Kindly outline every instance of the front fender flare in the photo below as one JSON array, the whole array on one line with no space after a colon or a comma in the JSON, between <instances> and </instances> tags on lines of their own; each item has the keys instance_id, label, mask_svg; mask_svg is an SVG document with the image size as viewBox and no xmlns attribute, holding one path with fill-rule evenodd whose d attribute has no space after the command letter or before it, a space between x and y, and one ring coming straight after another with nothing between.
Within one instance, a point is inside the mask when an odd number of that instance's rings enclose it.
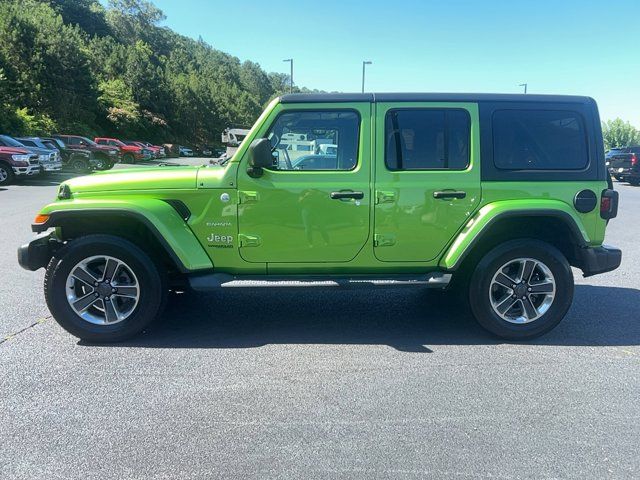
<instances>
[{"instance_id":1,"label":"front fender flare","mask_svg":"<svg viewBox=\"0 0 640 480\"><path fill-rule=\"evenodd\" d=\"M577 244L581 247L587 247L590 242L589 236L576 212L566 203L556 200L508 200L490 203L484 206L472 217L458 234L440 259L439 266L446 270L456 270L482 236L494 224L499 220L511 217L554 217L563 221L571 231Z\"/></svg>"},{"instance_id":2,"label":"front fender flare","mask_svg":"<svg viewBox=\"0 0 640 480\"><path fill-rule=\"evenodd\" d=\"M127 217L143 223L155 237L175 264L177 268L183 272L189 272L201 270L211 270L213 265L211 260L185 221L172 205L166 201L158 199L142 199L138 198L130 200L125 199L116 200L80 199L53 203L45 207L40 211L40 215L47 215L48 219L43 223L32 224L32 229L36 232L41 232L53 227L59 226L70 219L77 219L89 217L94 218L98 215L103 215Z\"/></svg>"}]
</instances>

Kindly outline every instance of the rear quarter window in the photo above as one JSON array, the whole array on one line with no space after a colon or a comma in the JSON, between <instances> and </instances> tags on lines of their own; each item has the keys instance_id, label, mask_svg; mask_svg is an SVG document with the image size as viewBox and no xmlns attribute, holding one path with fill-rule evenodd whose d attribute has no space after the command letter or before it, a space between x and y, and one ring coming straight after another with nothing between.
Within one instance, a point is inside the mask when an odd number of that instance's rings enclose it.
<instances>
[{"instance_id":1,"label":"rear quarter window","mask_svg":"<svg viewBox=\"0 0 640 480\"><path fill-rule=\"evenodd\" d=\"M583 119L578 112L554 110L495 110L492 119L494 162L496 169L505 170L583 170L589 166L588 142Z\"/></svg>"}]
</instances>

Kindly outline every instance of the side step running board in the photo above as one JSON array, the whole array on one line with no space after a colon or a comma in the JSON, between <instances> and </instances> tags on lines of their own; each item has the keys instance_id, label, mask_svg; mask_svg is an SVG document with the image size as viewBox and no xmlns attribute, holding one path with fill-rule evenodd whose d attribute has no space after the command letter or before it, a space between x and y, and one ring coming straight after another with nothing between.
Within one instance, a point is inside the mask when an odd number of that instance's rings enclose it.
<instances>
[{"instance_id":1,"label":"side step running board","mask_svg":"<svg viewBox=\"0 0 640 480\"><path fill-rule=\"evenodd\" d=\"M281 276L260 275L256 276L237 276L221 273L189 276L189 282L192 289L198 291L208 291L223 288L244 288L281 287L348 287L395 286L416 286L432 288L445 288L451 280L451 274L442 272L431 272L426 274L416 275L370 276L324 276L320 275L314 276L303 276L299 275Z\"/></svg>"}]
</instances>

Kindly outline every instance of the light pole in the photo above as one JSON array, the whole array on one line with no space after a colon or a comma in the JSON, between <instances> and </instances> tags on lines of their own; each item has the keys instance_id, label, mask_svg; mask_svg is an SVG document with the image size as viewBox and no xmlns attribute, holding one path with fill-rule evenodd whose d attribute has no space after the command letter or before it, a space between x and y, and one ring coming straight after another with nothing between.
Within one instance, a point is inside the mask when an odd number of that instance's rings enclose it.
<instances>
[{"instance_id":1,"label":"light pole","mask_svg":"<svg viewBox=\"0 0 640 480\"><path fill-rule=\"evenodd\" d=\"M365 91L365 69L366 65L370 65L373 63L370 61L363 61L362 64L362 93L366 92Z\"/></svg>"},{"instance_id":2,"label":"light pole","mask_svg":"<svg viewBox=\"0 0 640 480\"><path fill-rule=\"evenodd\" d=\"M527 90L528 84L526 83L522 83L524 84L519 84L519 86L524 87L524 94L527 94Z\"/></svg>"},{"instance_id":3,"label":"light pole","mask_svg":"<svg viewBox=\"0 0 640 480\"><path fill-rule=\"evenodd\" d=\"M290 93L292 93L293 89L293 59L291 58L287 59L284 59L283 62L289 62L290 64Z\"/></svg>"}]
</instances>

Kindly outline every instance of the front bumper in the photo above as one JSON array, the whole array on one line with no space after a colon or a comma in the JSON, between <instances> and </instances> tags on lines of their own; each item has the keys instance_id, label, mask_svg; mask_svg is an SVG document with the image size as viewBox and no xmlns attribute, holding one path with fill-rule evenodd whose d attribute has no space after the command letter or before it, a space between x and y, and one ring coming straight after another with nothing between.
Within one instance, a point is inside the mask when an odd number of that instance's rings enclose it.
<instances>
[{"instance_id":1,"label":"front bumper","mask_svg":"<svg viewBox=\"0 0 640 480\"><path fill-rule=\"evenodd\" d=\"M52 233L45 232L39 235L32 241L19 247L17 252L18 262L22 268L31 271L35 271L41 268L46 267L56 250L60 248L62 243L54 237Z\"/></svg>"},{"instance_id":2,"label":"front bumper","mask_svg":"<svg viewBox=\"0 0 640 480\"><path fill-rule=\"evenodd\" d=\"M621 265L622 254L621 250L615 247L604 245L603 246L580 249L580 268L582 269L584 277L588 277L594 275L611 271L616 269Z\"/></svg>"},{"instance_id":3,"label":"front bumper","mask_svg":"<svg viewBox=\"0 0 640 480\"><path fill-rule=\"evenodd\" d=\"M12 167L13 171L16 176L31 176L40 174L41 170L40 165L31 165L24 167Z\"/></svg>"},{"instance_id":4,"label":"front bumper","mask_svg":"<svg viewBox=\"0 0 640 480\"><path fill-rule=\"evenodd\" d=\"M62 169L62 162L49 162L47 163L41 163L40 167L41 167L42 171L47 172L61 171Z\"/></svg>"}]
</instances>

